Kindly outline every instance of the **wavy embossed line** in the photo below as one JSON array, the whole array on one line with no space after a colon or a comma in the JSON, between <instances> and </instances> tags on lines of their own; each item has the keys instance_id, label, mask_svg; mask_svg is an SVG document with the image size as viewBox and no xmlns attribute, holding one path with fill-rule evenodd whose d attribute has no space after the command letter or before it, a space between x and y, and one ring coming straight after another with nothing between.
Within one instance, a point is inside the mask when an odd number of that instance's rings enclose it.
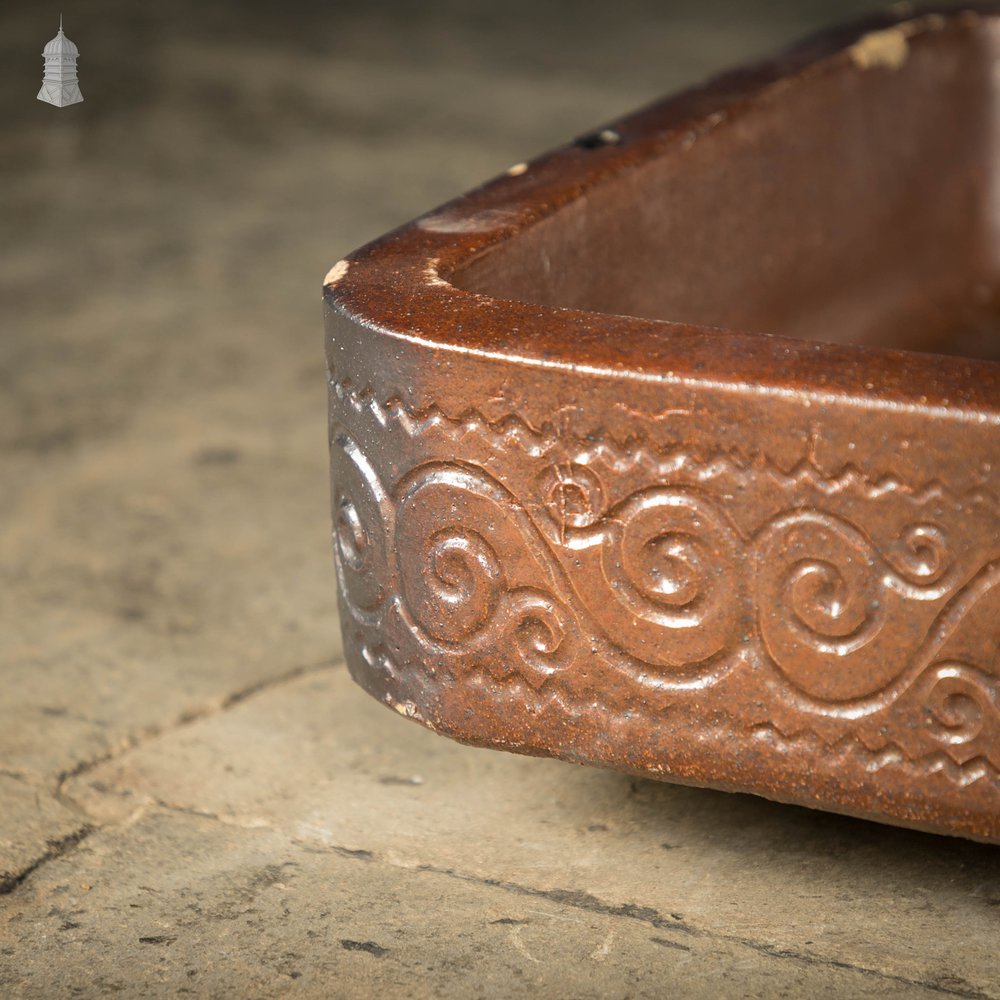
<instances>
[{"instance_id":1,"label":"wavy embossed line","mask_svg":"<svg viewBox=\"0 0 1000 1000\"><path fill-rule=\"evenodd\" d=\"M952 596L933 623L926 637L913 655L907 667L896 676L893 681L868 696L838 702L814 698L786 682L781 685L780 695L799 710L844 719L858 719L885 708L907 691L938 658L943 647L957 632L972 609L1000 586L1000 559L987 564L960 590ZM784 674L769 653L769 658L784 681Z\"/></svg>"},{"instance_id":2,"label":"wavy embossed line","mask_svg":"<svg viewBox=\"0 0 1000 1000\"><path fill-rule=\"evenodd\" d=\"M944 498L943 487L937 479L919 489L913 489L892 474L884 475L873 481L852 463L845 463L837 472L823 472L810 456L806 456L786 471L766 459L761 463L762 470L785 488L807 485L828 496L835 495L853 488L873 499L895 493L909 493L915 496L921 496L924 500Z\"/></svg>"},{"instance_id":3,"label":"wavy embossed line","mask_svg":"<svg viewBox=\"0 0 1000 1000\"><path fill-rule=\"evenodd\" d=\"M978 756L959 764L942 751L935 751L916 757L909 756L897 743L889 742L874 750L869 748L854 734L846 734L829 743L823 740L814 731L806 729L786 733L770 723L756 725L751 731L752 738L767 743L779 752L799 754L804 752L811 757L833 756L837 761L852 756L868 773L877 773L887 767L901 767L923 775L940 773L958 787L965 787L984 780L1000 789L1000 770L983 756Z\"/></svg>"},{"instance_id":4,"label":"wavy embossed line","mask_svg":"<svg viewBox=\"0 0 1000 1000\"><path fill-rule=\"evenodd\" d=\"M471 688L484 688L489 685L491 697L494 691L502 691L519 705L531 704L535 715L554 710L567 719L580 718L585 710L569 701L557 688L546 686L540 690L525 682L514 674L509 674L502 677L488 679L480 675L468 675L463 682ZM367 666L374 672L383 674L389 681L398 682L404 679L421 684L428 696L428 701L433 700L434 695L422 671L401 668L383 647L374 648L362 643L360 653ZM404 702L399 711L410 717L418 717L415 708L408 710ZM515 741L501 737L496 740L497 745L519 746ZM427 719L420 718L424 723L433 726Z\"/></svg>"},{"instance_id":5,"label":"wavy embossed line","mask_svg":"<svg viewBox=\"0 0 1000 1000\"><path fill-rule=\"evenodd\" d=\"M612 473L625 474L638 468L649 473L656 479L684 473L700 481L706 481L727 475L744 477L751 464L734 449L730 452L718 451L708 456L699 456L688 450L678 448L666 449L653 447L637 436L625 443L617 441L609 435L603 435L585 445L563 442L569 461L583 466L603 463Z\"/></svg>"},{"instance_id":6,"label":"wavy embossed line","mask_svg":"<svg viewBox=\"0 0 1000 1000\"><path fill-rule=\"evenodd\" d=\"M407 409L395 395L382 404L371 388L356 389L349 377L339 381L331 378L330 384L335 396L359 414L372 416L383 428L394 420L410 437L417 438L431 431L437 431L453 442L473 433L495 448L516 444L529 456L539 458L555 450L564 453L567 446L565 438L551 423L536 428L515 413L491 422L478 409L470 408L458 416L448 415L435 404L420 410ZM702 459L683 449L659 450L649 446L638 435L623 442L605 434L570 453L570 460L583 463L601 460L615 473L624 473L642 467L660 476L687 470L700 479L708 479L728 473L743 474L751 462L741 457L735 449L730 453L720 451Z\"/></svg>"},{"instance_id":7,"label":"wavy embossed line","mask_svg":"<svg viewBox=\"0 0 1000 1000\"><path fill-rule=\"evenodd\" d=\"M783 469L768 456L758 452L746 456L735 448L702 456L679 449L662 450L648 444L640 434L621 442L603 433L570 453L570 460L584 464L600 458L614 472L623 473L641 467L660 477L684 470L704 481L724 474L744 475L749 471L762 471L784 488L809 487L829 497L853 490L863 497L874 500L898 494L921 506L937 499L969 507L979 506L1000 507L1000 497L982 484L963 492L955 491L936 479L917 485L909 484L890 471L872 479L850 462L833 471L821 469L809 453L789 469ZM558 448L564 454L568 443L553 424L535 427L515 413L492 422L474 407L457 416L448 415L435 404L420 411L406 408L397 395L382 404L370 385L358 390L350 378L336 379L331 372L329 381L334 396L360 414L367 414L384 427L395 421L410 437L417 438L433 430L454 441L472 433L498 449L515 443L530 457L541 458Z\"/></svg>"},{"instance_id":8,"label":"wavy embossed line","mask_svg":"<svg viewBox=\"0 0 1000 1000\"><path fill-rule=\"evenodd\" d=\"M765 743L778 752L828 760L834 765L850 757L869 774L876 774L885 769L894 767L909 770L920 778L939 773L960 789L984 781L1000 790L1000 770L983 755L958 763L942 751L934 751L915 757L908 755L901 746L891 741L877 748L871 749L854 733L843 734L831 741L823 740L814 730L804 729L786 732L772 723L761 723L750 729L750 738ZM483 676L471 675L464 680L469 686L490 689L490 697L500 690L520 704L531 703L535 715L541 712L555 711L568 720L582 715L581 707L570 702L558 689L532 690L515 676L486 680ZM369 668L396 683L405 677L414 681L426 683L420 671L408 671L400 668L385 650L362 645L360 652ZM411 702L394 703L401 713L428 723ZM524 741L502 740L497 745L519 746Z\"/></svg>"},{"instance_id":9,"label":"wavy embossed line","mask_svg":"<svg viewBox=\"0 0 1000 1000\"><path fill-rule=\"evenodd\" d=\"M939 479L932 479L920 486L914 486L906 483L890 472L872 480L852 463L846 463L837 471L823 471L810 456L806 455L788 470L783 470L765 456L761 456L763 470L783 486L792 487L808 485L827 496L835 495L853 488L870 499L878 499L887 495L900 494L907 495L919 506L935 500L951 501L967 506L1000 506L1000 498L981 485L961 494L948 488Z\"/></svg>"},{"instance_id":10,"label":"wavy embossed line","mask_svg":"<svg viewBox=\"0 0 1000 1000\"><path fill-rule=\"evenodd\" d=\"M397 396L391 397L385 404L381 403L371 388L356 389L350 379L336 380L330 378L330 385L336 397L360 414L369 414L384 428L394 421L411 437L416 438L435 430L452 440L457 440L470 434L476 434L495 446L516 444L532 457L541 457L558 444L558 431L549 424L538 429L516 414L508 415L491 423L478 409L470 408L458 417L447 415L435 404L419 411L406 408Z\"/></svg>"}]
</instances>

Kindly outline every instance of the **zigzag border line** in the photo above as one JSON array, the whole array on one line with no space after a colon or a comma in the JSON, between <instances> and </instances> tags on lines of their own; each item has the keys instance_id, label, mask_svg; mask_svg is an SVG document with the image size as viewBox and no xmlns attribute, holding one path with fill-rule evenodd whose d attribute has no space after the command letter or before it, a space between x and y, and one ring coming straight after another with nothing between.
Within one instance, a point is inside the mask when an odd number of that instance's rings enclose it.
<instances>
[{"instance_id":1,"label":"zigzag border line","mask_svg":"<svg viewBox=\"0 0 1000 1000\"><path fill-rule=\"evenodd\" d=\"M747 457L736 450L719 451L703 457L681 449L671 451L656 449L639 437L623 442L606 435L579 448L578 454L568 456L569 460L585 462L600 455L615 472L627 472L642 465L663 476L685 469L704 481L727 473L741 475L753 470L766 474L783 487L810 486L828 497L854 488L868 499L876 500L892 494L902 494L919 506L938 499L964 506L980 505L1000 508L1000 497L982 486L959 495L934 478L919 486L908 485L891 472L872 479L850 462L833 473L822 470L808 454L786 471L761 452ZM496 448L517 444L529 457L541 458L558 447L565 461L565 443L551 423L536 429L516 413L492 422L473 407L454 417L434 404L421 411L408 410L396 395L381 403L370 386L357 390L349 377L337 381L331 371L328 382L335 396L359 414L372 416L384 429L395 421L410 438L417 438L434 429L455 442L471 433Z\"/></svg>"},{"instance_id":2,"label":"zigzag border line","mask_svg":"<svg viewBox=\"0 0 1000 1000\"><path fill-rule=\"evenodd\" d=\"M1000 770L984 757L978 756L960 764L942 751L934 751L919 757L910 757L897 743L889 742L875 750L870 749L855 733L844 734L831 743L825 742L814 730L804 729L787 734L771 723L762 723L753 727L749 733L755 739L765 741L783 752L802 751L831 753L840 756L854 756L869 773L877 773L887 767L901 767L915 770L924 774L942 773L948 780L960 787L965 787L984 779L1000 790Z\"/></svg>"}]
</instances>

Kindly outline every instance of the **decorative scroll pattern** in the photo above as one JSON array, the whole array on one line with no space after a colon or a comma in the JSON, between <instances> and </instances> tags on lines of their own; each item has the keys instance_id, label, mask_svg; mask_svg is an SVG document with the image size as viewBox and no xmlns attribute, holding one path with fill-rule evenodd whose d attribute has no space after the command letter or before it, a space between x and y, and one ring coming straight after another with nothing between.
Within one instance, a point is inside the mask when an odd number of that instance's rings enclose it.
<instances>
[{"instance_id":1,"label":"decorative scroll pattern","mask_svg":"<svg viewBox=\"0 0 1000 1000\"><path fill-rule=\"evenodd\" d=\"M378 470L352 432L335 418L331 434L336 560L344 608L355 622L381 630L389 621L402 623L429 669L487 675L500 682L517 677L536 691L554 686L571 701L575 677L599 660L637 692L707 690L732 671L758 671L772 696L806 726L787 731L766 721L751 730L762 739L788 744L807 737L886 765L900 759L963 785L1000 776L1000 653L978 662L946 655L949 648L988 650L990 641L964 642L963 632L993 633L993 649L1000 649L1000 535L995 501L984 490L947 507L954 512L985 505L985 538L995 544L991 562L969 563L978 546L954 545L958 515L945 516L947 491L938 483L911 490L889 475L872 484L851 469L826 478L808 462L780 475L770 468L770 487L760 486L759 463L728 454L705 458L591 441L569 443L516 418L491 424L476 412L452 419L437 411L419 416L339 382L333 392L343 410L371 417L375 434L399 429L412 441L430 442L411 468ZM512 485L486 469L488 459L515 446L535 461L533 478ZM913 738L869 747L856 727L871 718L873 732L891 714ZM906 499L894 528L881 513L877 530L858 520L859 503L876 503L885 497ZM725 487L733 482L762 494L753 509L767 512L751 524ZM483 462L454 460L441 444L460 440L483 449Z\"/></svg>"},{"instance_id":2,"label":"decorative scroll pattern","mask_svg":"<svg viewBox=\"0 0 1000 1000\"><path fill-rule=\"evenodd\" d=\"M808 729L786 734L770 723L754 727L753 736L784 749L820 749L834 757L851 756L860 759L866 770L876 772L888 767L906 767L930 774L941 774L961 788L983 780L1000 789L1000 768L996 761L997 748L1000 744L1000 682L997 677L963 663L945 661L934 664L919 676L912 699L922 711L926 744L938 746L914 754L892 740L872 750L851 731L832 742L823 742L817 733Z\"/></svg>"}]
</instances>

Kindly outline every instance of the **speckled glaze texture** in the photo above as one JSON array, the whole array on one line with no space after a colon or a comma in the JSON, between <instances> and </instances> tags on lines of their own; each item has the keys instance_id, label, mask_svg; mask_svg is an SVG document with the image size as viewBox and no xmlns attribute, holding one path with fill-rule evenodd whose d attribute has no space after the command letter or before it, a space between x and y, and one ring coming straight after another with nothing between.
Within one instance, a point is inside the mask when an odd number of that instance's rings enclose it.
<instances>
[{"instance_id":1,"label":"speckled glaze texture","mask_svg":"<svg viewBox=\"0 0 1000 1000\"><path fill-rule=\"evenodd\" d=\"M974 115L994 108L990 80L996 21L983 11L874 22L836 32L621 120L506 175L364 248L332 267L325 284L335 554L344 642L352 675L365 689L401 713L460 741L731 790L932 830L1000 842L1000 372L993 333L976 356L929 353L920 338L934 310L921 298L943 268L942 246L961 273L993 274L989 131L958 122L961 110L919 108L921 81L949 80ZM729 251L678 242L650 270L659 245L641 229L665 201L655 177L690 192L682 208L662 210L663 226L688 210L687 231L732 233L733 261L706 292L703 280ZM852 166L848 152L814 147L870 125L866 107L893 107L900 132L891 149ZM862 321L876 297L860 265L893 280L891 265L909 245L913 277L884 316L893 333L884 343ZM883 195L865 204L866 176L904 169L885 158L911 155L923 163L871 239L862 238ZM759 216L719 221L704 206L723 205L728 182L788 190ZM943 207L925 242L912 200L927 189ZM773 150L788 105L788 128L809 120L810 137ZM815 183L781 179L774 171L817 171ZM859 235L848 254L835 241L854 224ZM927 150L946 148L949 161L928 163Z\"/></svg>"}]
</instances>

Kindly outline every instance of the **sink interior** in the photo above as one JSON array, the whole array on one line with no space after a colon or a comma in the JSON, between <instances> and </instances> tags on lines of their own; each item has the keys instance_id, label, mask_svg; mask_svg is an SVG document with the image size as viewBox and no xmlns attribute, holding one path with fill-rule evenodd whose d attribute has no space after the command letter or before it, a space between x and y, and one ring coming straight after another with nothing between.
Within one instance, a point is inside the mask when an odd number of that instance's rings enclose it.
<instances>
[{"instance_id":1,"label":"sink interior","mask_svg":"<svg viewBox=\"0 0 1000 1000\"><path fill-rule=\"evenodd\" d=\"M620 172L446 276L460 288L525 302L833 342L850 342L1000 360L1000 201L998 197L997 20L967 14L911 22L815 65L695 129L666 136L659 154ZM594 155L580 147L572 157Z\"/></svg>"}]
</instances>

